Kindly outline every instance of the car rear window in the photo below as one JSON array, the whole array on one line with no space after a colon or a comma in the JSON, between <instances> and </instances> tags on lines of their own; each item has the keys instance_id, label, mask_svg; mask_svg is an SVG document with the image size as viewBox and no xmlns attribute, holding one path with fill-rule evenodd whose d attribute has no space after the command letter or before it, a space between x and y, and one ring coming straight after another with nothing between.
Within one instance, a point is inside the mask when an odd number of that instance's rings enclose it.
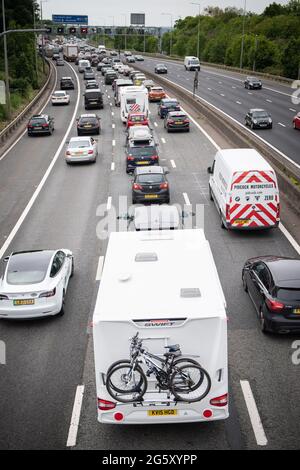
<instances>
[{"instance_id":1,"label":"car rear window","mask_svg":"<svg viewBox=\"0 0 300 470\"><path fill-rule=\"evenodd\" d=\"M156 155L157 153L156 148L154 147L133 147L129 149L129 154L135 156L149 156Z\"/></svg>"},{"instance_id":2,"label":"car rear window","mask_svg":"<svg viewBox=\"0 0 300 470\"><path fill-rule=\"evenodd\" d=\"M61 97L63 97L67 95L63 92L56 92L55 91L54 96Z\"/></svg>"},{"instance_id":3,"label":"car rear window","mask_svg":"<svg viewBox=\"0 0 300 470\"><path fill-rule=\"evenodd\" d=\"M7 275L6 279L9 284L16 285L32 284L39 283L43 281L46 275L50 260L53 254L49 252L41 252L37 254L30 254L26 253L16 254L11 257L9 263L7 270Z\"/></svg>"},{"instance_id":4,"label":"car rear window","mask_svg":"<svg viewBox=\"0 0 300 470\"><path fill-rule=\"evenodd\" d=\"M288 301L297 302L297 300L300 304L300 289L284 289L280 288L282 289L278 289L277 296L277 298L281 300L282 301Z\"/></svg>"},{"instance_id":5,"label":"car rear window","mask_svg":"<svg viewBox=\"0 0 300 470\"><path fill-rule=\"evenodd\" d=\"M264 111L260 112L253 112L253 117L260 118L268 118L269 116L267 112L263 112Z\"/></svg>"},{"instance_id":6,"label":"car rear window","mask_svg":"<svg viewBox=\"0 0 300 470\"><path fill-rule=\"evenodd\" d=\"M162 174L143 174L137 176L137 181L140 183L150 183L148 184L155 183L160 183L164 181L164 178Z\"/></svg>"},{"instance_id":7,"label":"car rear window","mask_svg":"<svg viewBox=\"0 0 300 470\"><path fill-rule=\"evenodd\" d=\"M101 92L97 91L93 92L90 92L86 93L85 97L86 96L88 98L94 99L98 99L101 95Z\"/></svg>"},{"instance_id":8,"label":"car rear window","mask_svg":"<svg viewBox=\"0 0 300 470\"><path fill-rule=\"evenodd\" d=\"M80 124L90 123L94 123L93 124L97 122L97 119L95 118L80 118Z\"/></svg>"},{"instance_id":9,"label":"car rear window","mask_svg":"<svg viewBox=\"0 0 300 470\"><path fill-rule=\"evenodd\" d=\"M36 124L42 124L46 123L46 122L45 118L34 118L30 120L31 123Z\"/></svg>"},{"instance_id":10,"label":"car rear window","mask_svg":"<svg viewBox=\"0 0 300 470\"><path fill-rule=\"evenodd\" d=\"M88 140L72 140L70 143L70 147L75 148L85 148L90 146L90 141Z\"/></svg>"}]
</instances>

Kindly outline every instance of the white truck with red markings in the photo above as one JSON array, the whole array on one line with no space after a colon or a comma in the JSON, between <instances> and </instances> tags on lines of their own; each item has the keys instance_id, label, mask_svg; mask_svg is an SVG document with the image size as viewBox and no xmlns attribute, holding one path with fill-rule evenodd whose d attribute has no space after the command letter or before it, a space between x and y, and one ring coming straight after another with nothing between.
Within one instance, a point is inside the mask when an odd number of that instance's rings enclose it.
<instances>
[{"instance_id":1,"label":"white truck with red markings","mask_svg":"<svg viewBox=\"0 0 300 470\"><path fill-rule=\"evenodd\" d=\"M149 111L149 107L148 92L147 88L143 86L128 86L120 88L120 114L122 122L126 123L129 113L139 112L144 113L148 118Z\"/></svg>"},{"instance_id":2,"label":"white truck with red markings","mask_svg":"<svg viewBox=\"0 0 300 470\"><path fill-rule=\"evenodd\" d=\"M214 201L220 215L221 227L229 229L268 229L277 227L280 220L280 204L278 184L276 174L274 170L271 166L256 150L244 148L245 149L229 149L219 150L216 154L212 166L207 169L210 175L209 184L210 199Z\"/></svg>"},{"instance_id":3,"label":"white truck with red markings","mask_svg":"<svg viewBox=\"0 0 300 470\"><path fill-rule=\"evenodd\" d=\"M202 229L188 229L186 230L159 230L127 232L112 232L110 237L93 316L93 335L98 412L98 421L102 423L119 424L145 424L194 422L220 420L226 419L229 415L228 406L228 367L226 302L210 247ZM112 365L117 361L130 359L130 341L137 332L143 341L143 346L152 353L163 358L168 348L175 344L180 345L182 357L197 361L208 373L211 379L211 386L207 395L199 400L193 402L176 400L168 390L160 389L155 376L147 374L147 364L142 365L147 378L147 389L141 400L126 403L112 397L107 386L107 377Z\"/></svg>"}]
</instances>

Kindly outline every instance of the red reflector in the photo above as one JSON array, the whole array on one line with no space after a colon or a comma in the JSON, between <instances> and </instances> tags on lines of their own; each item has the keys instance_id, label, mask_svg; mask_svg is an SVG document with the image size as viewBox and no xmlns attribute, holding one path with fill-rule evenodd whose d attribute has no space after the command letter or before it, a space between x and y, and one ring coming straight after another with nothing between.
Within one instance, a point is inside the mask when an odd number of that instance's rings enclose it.
<instances>
[{"instance_id":1,"label":"red reflector","mask_svg":"<svg viewBox=\"0 0 300 470\"><path fill-rule=\"evenodd\" d=\"M210 403L211 405L220 407L225 406L228 404L228 395L227 393L218 397L216 397L210 400Z\"/></svg>"},{"instance_id":2,"label":"red reflector","mask_svg":"<svg viewBox=\"0 0 300 470\"><path fill-rule=\"evenodd\" d=\"M98 409L103 411L113 409L116 407L116 404L113 402L106 400L98 398Z\"/></svg>"},{"instance_id":3,"label":"red reflector","mask_svg":"<svg viewBox=\"0 0 300 470\"><path fill-rule=\"evenodd\" d=\"M119 412L114 414L114 418L116 421L120 421L124 419L124 415L121 413Z\"/></svg>"},{"instance_id":4,"label":"red reflector","mask_svg":"<svg viewBox=\"0 0 300 470\"><path fill-rule=\"evenodd\" d=\"M155 156L151 156L151 160L158 160L158 156L156 154Z\"/></svg>"},{"instance_id":5,"label":"red reflector","mask_svg":"<svg viewBox=\"0 0 300 470\"><path fill-rule=\"evenodd\" d=\"M210 418L212 415L213 414L211 410L207 409L208 410L204 410L203 415L205 418Z\"/></svg>"},{"instance_id":6,"label":"red reflector","mask_svg":"<svg viewBox=\"0 0 300 470\"><path fill-rule=\"evenodd\" d=\"M284 304L278 301L270 299L266 299L266 303L268 307L269 310L276 312L280 311L284 308Z\"/></svg>"},{"instance_id":7,"label":"red reflector","mask_svg":"<svg viewBox=\"0 0 300 470\"><path fill-rule=\"evenodd\" d=\"M141 185L140 185L136 183L133 184L133 189L136 190L142 190L142 189Z\"/></svg>"},{"instance_id":8,"label":"red reflector","mask_svg":"<svg viewBox=\"0 0 300 470\"><path fill-rule=\"evenodd\" d=\"M135 159L130 155L128 156L127 157L128 162L129 161L133 161Z\"/></svg>"}]
</instances>

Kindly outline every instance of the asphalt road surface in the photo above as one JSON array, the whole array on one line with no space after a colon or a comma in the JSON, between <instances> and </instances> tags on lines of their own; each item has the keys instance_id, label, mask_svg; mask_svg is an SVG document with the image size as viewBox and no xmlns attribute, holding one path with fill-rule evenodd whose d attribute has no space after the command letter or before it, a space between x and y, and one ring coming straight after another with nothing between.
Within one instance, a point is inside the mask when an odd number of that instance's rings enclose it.
<instances>
[{"instance_id":1,"label":"asphalt road surface","mask_svg":"<svg viewBox=\"0 0 300 470\"><path fill-rule=\"evenodd\" d=\"M216 209L209 199L207 166L211 164L216 149L196 125L192 124L190 133L167 134L157 113L157 104L151 104L151 122L155 136L160 145L160 162L170 169L171 203L196 205L201 203L204 208L204 220L194 220L198 227L203 225L211 246L228 305L230 388L230 418L226 421L185 425L125 426L101 425L97 422L92 345L92 313L99 282L96 278L99 257L105 255L106 243L96 236L101 207L108 204L118 214L119 195L127 196L131 205L130 178L125 171L124 151L125 135L119 114L121 109L114 107L111 86L102 85L105 95L105 108L100 111L102 131L98 139L99 157L95 164L67 166L64 160L67 127L72 126L68 137L76 135L76 123L73 118L85 112L82 97L83 87L82 75L78 74L80 87L71 92L71 106L53 108L49 104L45 110L54 116L56 130L52 136L29 138L26 134L0 163L0 239L3 246L25 209L29 211L6 251L66 247L73 251L75 258L75 274L70 283L64 316L40 321L14 322L0 321L0 339L6 343L7 365L0 365L0 412L1 416L0 449L66 449L75 394L78 385L85 385L76 445L74 449L201 449L260 448L251 423L240 381L248 381L254 397L267 441L265 449L299 449L300 416L300 396L299 367L292 362L293 343L299 336L265 336L261 333L252 303L243 290L241 282L241 269L244 261L249 257L266 254L299 256L279 229L267 232L240 233L222 230ZM58 70L59 75L73 73L67 64ZM42 187L39 185L53 159L53 166ZM39 191L31 205L30 200L35 191ZM76 109L78 93L80 98Z\"/></svg>"}]
</instances>

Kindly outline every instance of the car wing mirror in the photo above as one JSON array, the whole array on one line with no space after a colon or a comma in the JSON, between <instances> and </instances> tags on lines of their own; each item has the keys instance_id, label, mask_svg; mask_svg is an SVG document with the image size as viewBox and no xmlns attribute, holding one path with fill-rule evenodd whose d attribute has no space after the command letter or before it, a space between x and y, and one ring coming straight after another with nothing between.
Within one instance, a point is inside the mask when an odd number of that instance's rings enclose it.
<instances>
[{"instance_id":1,"label":"car wing mirror","mask_svg":"<svg viewBox=\"0 0 300 470\"><path fill-rule=\"evenodd\" d=\"M7 256L3 258L3 262L6 263L9 261L9 256Z\"/></svg>"}]
</instances>

